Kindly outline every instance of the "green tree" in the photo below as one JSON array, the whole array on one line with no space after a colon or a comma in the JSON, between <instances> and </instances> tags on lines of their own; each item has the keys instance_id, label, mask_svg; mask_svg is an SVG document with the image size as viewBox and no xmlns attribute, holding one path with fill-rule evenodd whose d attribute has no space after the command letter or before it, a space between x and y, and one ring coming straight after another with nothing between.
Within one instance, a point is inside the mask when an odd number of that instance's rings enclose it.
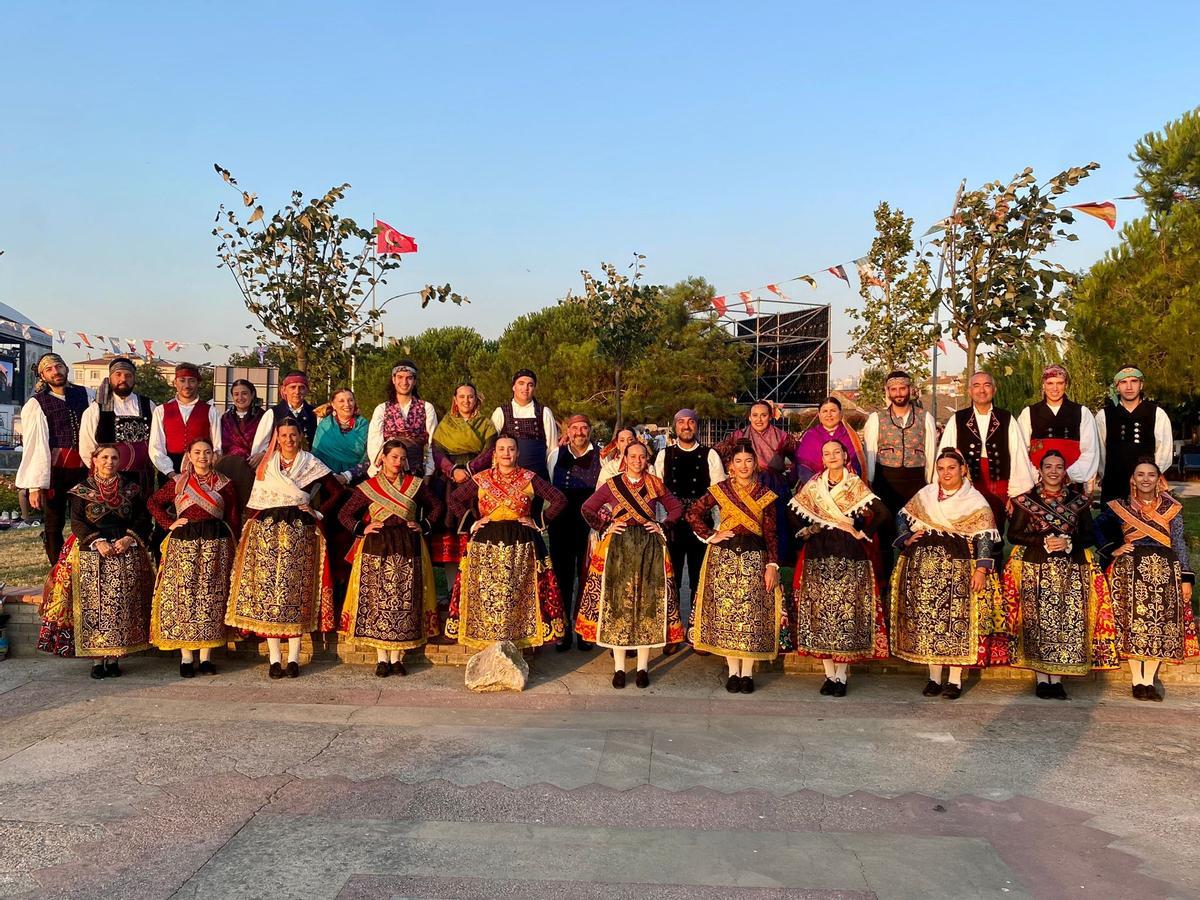
<instances>
[{"instance_id":1,"label":"green tree","mask_svg":"<svg viewBox=\"0 0 1200 900\"><path fill-rule=\"evenodd\" d=\"M1137 163L1138 184L1137 191L1151 212L1157 214L1167 213L1179 202L1195 202L1200 200L1200 107L1185 113L1179 118L1167 124L1161 132L1149 132L1137 144L1130 158Z\"/></svg>"},{"instance_id":2,"label":"green tree","mask_svg":"<svg viewBox=\"0 0 1200 900\"><path fill-rule=\"evenodd\" d=\"M333 186L322 197L305 200L301 191L292 191L290 203L267 219L256 194L240 190L229 171L215 164L216 172L241 195L243 206L251 210L243 223L236 210L220 205L212 234L218 239L217 256L230 271L249 311L258 319L264 331L276 337L295 352L296 368L307 372L311 355L344 357L346 341L356 345L364 333L375 328L388 302L407 293L376 303L374 288L385 283L388 272L400 266L395 255L373 256L373 243L378 229L366 229L335 211L350 185ZM460 304L466 300L447 286L428 285L418 292L425 307L432 299Z\"/></svg>"},{"instance_id":3,"label":"green tree","mask_svg":"<svg viewBox=\"0 0 1200 900\"><path fill-rule=\"evenodd\" d=\"M569 292L565 303L578 305L586 313L595 341L597 354L611 367L613 374L616 428L623 424L623 374L638 362L654 340L659 329L661 286L641 283L644 255L637 253L630 267L633 271L632 277L621 274L612 263L602 262L603 281L583 269L584 294L576 297Z\"/></svg>"},{"instance_id":4,"label":"green tree","mask_svg":"<svg viewBox=\"0 0 1200 900\"><path fill-rule=\"evenodd\" d=\"M1061 364L1067 369L1071 378L1068 393L1071 398L1093 409L1098 409L1104 395L1104 388L1097 378L1094 364L1090 356L1072 338L1048 335L1041 341L1028 341L989 353L985 360L986 367L997 379L996 405L1015 412L1042 399L1042 375L1046 367L1052 364Z\"/></svg>"},{"instance_id":5,"label":"green tree","mask_svg":"<svg viewBox=\"0 0 1200 900\"><path fill-rule=\"evenodd\" d=\"M980 347L987 346L1000 351L1032 336L1044 334L1048 323L1064 319L1063 292L1074 286L1076 275L1044 257L1057 238L1076 241L1077 237L1060 226L1074 223L1072 210L1058 207L1055 200L1100 166L1095 162L1063 171L1042 185L1037 182L1032 168L1026 168L1006 184L998 181L964 192L942 235L932 242L946 257L946 282L939 299L947 313L950 333L966 346L968 376L976 371Z\"/></svg>"},{"instance_id":6,"label":"green tree","mask_svg":"<svg viewBox=\"0 0 1200 900\"><path fill-rule=\"evenodd\" d=\"M440 416L445 414L457 385L463 381L475 381L490 366L492 350L474 328L457 326L428 329L418 335L396 339L385 348L372 348L358 359L356 394L361 407L367 411L384 400L392 369L398 360L408 358L415 363L419 371L418 389L423 398L434 404Z\"/></svg>"},{"instance_id":7,"label":"green tree","mask_svg":"<svg viewBox=\"0 0 1200 900\"><path fill-rule=\"evenodd\" d=\"M932 320L937 300L930 286L928 262L922 258L913 259L912 219L898 209L893 211L887 202L881 202L875 211L876 234L867 257L869 270L860 270L859 293L863 300L863 309L847 308L847 315L861 323L850 329L851 349L866 363L858 394L864 397L882 396L884 381L889 372L899 369L907 370L918 385L929 376L929 352L937 338L937 329Z\"/></svg>"},{"instance_id":8,"label":"green tree","mask_svg":"<svg viewBox=\"0 0 1200 900\"><path fill-rule=\"evenodd\" d=\"M171 381L164 377L153 363L144 362L136 366L135 391L151 400L156 404L161 404L175 398L175 389ZM213 398L213 373L211 368L202 367L198 398L210 402Z\"/></svg>"}]
</instances>

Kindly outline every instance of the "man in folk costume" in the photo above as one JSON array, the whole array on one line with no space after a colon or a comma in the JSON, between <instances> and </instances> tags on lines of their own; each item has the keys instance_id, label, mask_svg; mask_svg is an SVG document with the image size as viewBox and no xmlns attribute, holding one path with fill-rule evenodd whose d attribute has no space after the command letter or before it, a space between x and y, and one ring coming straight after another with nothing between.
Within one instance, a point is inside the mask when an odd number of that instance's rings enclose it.
<instances>
[{"instance_id":1,"label":"man in folk costume","mask_svg":"<svg viewBox=\"0 0 1200 900\"><path fill-rule=\"evenodd\" d=\"M135 392L136 370L132 361L125 357L116 357L109 361L109 375L99 388L96 400L83 414L80 429L80 455L90 459L92 450L99 444L110 444L116 447L120 455L119 469L126 481L138 484L145 498L153 493L153 472L149 452L149 442L154 404L150 399Z\"/></svg>"},{"instance_id":2,"label":"man in folk costume","mask_svg":"<svg viewBox=\"0 0 1200 900\"><path fill-rule=\"evenodd\" d=\"M312 449L318 423L314 406L307 401L309 390L309 380L303 372L292 370L285 375L279 387L280 402L264 411L256 429L250 459L251 464L257 465L269 446L277 423L285 419L291 419L299 424L306 449Z\"/></svg>"},{"instance_id":3,"label":"man in folk costume","mask_svg":"<svg viewBox=\"0 0 1200 900\"><path fill-rule=\"evenodd\" d=\"M966 461L972 486L984 495L992 509L997 529L1003 533L1010 498L1018 496L1032 488L1036 480L1027 445L1016 418L1009 411L994 407L995 381L988 372L977 372L970 378L969 389L972 405L958 411L947 421L940 445L941 449L956 448Z\"/></svg>"},{"instance_id":4,"label":"man in folk costume","mask_svg":"<svg viewBox=\"0 0 1200 900\"><path fill-rule=\"evenodd\" d=\"M1125 366L1114 375L1108 401L1096 416L1096 425L1100 449L1101 497L1103 502L1124 499L1128 496L1130 479L1140 456L1152 456L1163 473L1170 467L1173 459L1173 436L1171 423L1165 411L1153 401L1145 399L1143 372L1134 366Z\"/></svg>"},{"instance_id":5,"label":"man in folk costume","mask_svg":"<svg viewBox=\"0 0 1200 900\"><path fill-rule=\"evenodd\" d=\"M1018 423L1030 449L1031 464L1039 468L1043 456L1052 449L1060 452L1067 463L1067 475L1070 482L1085 486L1089 495L1099 466L1100 454L1095 418L1091 410L1065 396L1070 384L1070 375L1062 365L1054 364L1045 368L1042 380L1043 400L1025 408L1018 417Z\"/></svg>"},{"instance_id":6,"label":"man in folk costume","mask_svg":"<svg viewBox=\"0 0 1200 900\"><path fill-rule=\"evenodd\" d=\"M590 530L581 513L584 503L595 493L601 466L600 449L591 439L591 423L585 415L576 414L565 422L567 441L549 453L550 483L567 497L567 509L549 524L550 556L564 606L564 636L555 648L562 653L571 647L571 635L578 599L583 586L584 569L587 562ZM580 635L575 640L580 651L590 650L592 645Z\"/></svg>"},{"instance_id":7,"label":"man in folk costume","mask_svg":"<svg viewBox=\"0 0 1200 900\"><path fill-rule=\"evenodd\" d=\"M427 478L435 472L431 438L437 428L438 418L432 405L420 398L417 388L418 371L412 360L402 360L393 367L385 402L377 405L371 417L367 440L367 455L369 460L376 460L385 442L389 440L400 440L405 444L407 459L407 471ZM376 475L379 469L372 464L369 474Z\"/></svg>"},{"instance_id":8,"label":"man in folk costume","mask_svg":"<svg viewBox=\"0 0 1200 900\"><path fill-rule=\"evenodd\" d=\"M683 506L683 516L667 529L668 549L682 606L682 581L686 569L690 592L688 610L696 591L707 546L695 534L686 521L686 513L692 504L708 493L708 489L726 478L724 466L716 450L698 442L698 415L694 410L685 408L676 412L673 419L676 443L658 452L654 464L654 472ZM679 644L668 644L664 651L668 656L678 649Z\"/></svg>"},{"instance_id":9,"label":"man in folk costume","mask_svg":"<svg viewBox=\"0 0 1200 900\"><path fill-rule=\"evenodd\" d=\"M890 514L879 529L885 586L893 568L893 555L891 547L896 535L894 517L915 494L933 479L937 437L935 422L931 414L921 409L912 394L912 377L905 371L897 370L889 374L885 382L887 405L883 411L870 413L864 428L863 441L866 459L865 478Z\"/></svg>"},{"instance_id":10,"label":"man in folk costume","mask_svg":"<svg viewBox=\"0 0 1200 900\"><path fill-rule=\"evenodd\" d=\"M221 432L218 412L214 404L199 399L200 369L191 363L179 363L175 369L174 383L176 395L173 399L155 408L152 413L149 442L149 453L151 461L160 474L160 484L181 472L181 465L188 446L192 440L202 437L210 441L217 457L221 452Z\"/></svg>"},{"instance_id":11,"label":"man in folk costume","mask_svg":"<svg viewBox=\"0 0 1200 900\"><path fill-rule=\"evenodd\" d=\"M87 469L79 451L81 420L92 399L90 391L83 386L71 384L68 379L68 366L57 353L44 353L37 362L38 379L32 396L24 405L21 412L23 453L15 480L17 488L29 490L30 504L43 514L43 540L47 558L52 565L56 563L63 547L63 528L67 521L68 492L87 476Z\"/></svg>"},{"instance_id":12,"label":"man in folk costume","mask_svg":"<svg viewBox=\"0 0 1200 900\"><path fill-rule=\"evenodd\" d=\"M499 435L515 438L518 445L518 465L544 478L549 479L548 459L550 452L559 445L559 429L551 409L536 399L536 374L530 369L521 369L514 374L512 381L513 399L496 408L490 418ZM479 472L491 465L491 460L481 457L473 467Z\"/></svg>"}]
</instances>

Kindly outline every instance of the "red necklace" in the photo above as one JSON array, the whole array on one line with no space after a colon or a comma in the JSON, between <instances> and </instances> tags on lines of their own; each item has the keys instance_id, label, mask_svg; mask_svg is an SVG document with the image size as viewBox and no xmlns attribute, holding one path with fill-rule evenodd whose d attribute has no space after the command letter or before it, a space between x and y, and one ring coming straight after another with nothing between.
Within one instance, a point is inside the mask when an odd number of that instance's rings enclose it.
<instances>
[{"instance_id":1,"label":"red necklace","mask_svg":"<svg viewBox=\"0 0 1200 900\"><path fill-rule=\"evenodd\" d=\"M121 480L118 474L107 479L103 479L97 475L93 480L97 488L98 493L101 499L106 505L113 506L119 505L121 497Z\"/></svg>"}]
</instances>

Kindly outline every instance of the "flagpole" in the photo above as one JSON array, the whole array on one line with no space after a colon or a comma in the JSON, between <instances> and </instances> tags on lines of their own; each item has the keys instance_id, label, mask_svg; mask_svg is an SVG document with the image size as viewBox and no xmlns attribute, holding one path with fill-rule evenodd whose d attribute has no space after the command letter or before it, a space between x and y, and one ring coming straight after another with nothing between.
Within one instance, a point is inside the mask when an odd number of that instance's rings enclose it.
<instances>
[{"instance_id":1,"label":"flagpole","mask_svg":"<svg viewBox=\"0 0 1200 900\"><path fill-rule=\"evenodd\" d=\"M941 291L947 251L953 242L954 228L954 220L965 188L966 178L963 178L957 190L947 229L947 240L943 246L940 258L935 290L937 298L933 313L933 323L937 331L933 348L932 369L932 415L936 426L937 418L938 394L938 348L937 341L941 340L940 321Z\"/></svg>"}]
</instances>

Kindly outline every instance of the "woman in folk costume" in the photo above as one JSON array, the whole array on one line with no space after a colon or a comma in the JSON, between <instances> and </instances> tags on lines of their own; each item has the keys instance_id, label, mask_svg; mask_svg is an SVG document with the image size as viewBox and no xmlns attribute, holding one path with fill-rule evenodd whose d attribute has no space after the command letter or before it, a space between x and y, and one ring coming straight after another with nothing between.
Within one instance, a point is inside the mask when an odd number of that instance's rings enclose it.
<instances>
[{"instance_id":1,"label":"woman in folk costume","mask_svg":"<svg viewBox=\"0 0 1200 900\"><path fill-rule=\"evenodd\" d=\"M626 466L624 451L632 442L636 441L636 432L631 428L620 428L615 433L612 440L601 450L601 468L597 481L597 486L602 485L625 470Z\"/></svg>"},{"instance_id":2,"label":"woman in folk costume","mask_svg":"<svg viewBox=\"0 0 1200 900\"><path fill-rule=\"evenodd\" d=\"M359 483L341 507L338 524L355 538L350 554L352 562L339 629L345 640L375 648L377 655L376 677L407 674L401 658L405 650L420 647L440 632L432 565L422 532L422 521L438 520L442 512L442 503L427 481L406 472L407 452L403 441L389 440L382 446L377 475Z\"/></svg>"},{"instance_id":3,"label":"woman in folk costume","mask_svg":"<svg viewBox=\"0 0 1200 900\"><path fill-rule=\"evenodd\" d=\"M454 489L471 479L470 463L491 447L497 436L496 428L489 418L481 412L478 392L473 384L464 381L456 387L449 412L438 423L432 437L432 449L436 470L440 476L435 484L443 504L444 514L430 521L432 529L430 539L432 562L443 566L447 585L453 585L469 537L460 521L449 513L449 498Z\"/></svg>"},{"instance_id":4,"label":"woman in folk costume","mask_svg":"<svg viewBox=\"0 0 1200 900\"><path fill-rule=\"evenodd\" d=\"M590 557L575 627L580 639L613 649L615 664L613 688L624 688L627 650L637 649L636 686L643 689L648 686L649 649L682 642L684 636L679 614L678 594L664 534L683 514L682 504L649 469L649 451L642 443L628 443L624 452L625 470L598 488L582 506L582 518L601 535ZM659 508L665 516L661 522L656 519Z\"/></svg>"},{"instance_id":5,"label":"woman in folk costume","mask_svg":"<svg viewBox=\"0 0 1200 900\"><path fill-rule=\"evenodd\" d=\"M162 650L181 650L180 677L195 677L194 651L199 651L199 674L216 675L211 658L212 648L224 645L228 639L225 618L231 575L240 529L240 515L236 490L231 480L213 470L213 447L206 438L194 438L188 445L181 472L148 499L149 514L168 535L163 543L162 557L151 606L150 642Z\"/></svg>"},{"instance_id":6,"label":"woman in folk costume","mask_svg":"<svg viewBox=\"0 0 1200 900\"><path fill-rule=\"evenodd\" d=\"M366 451L369 422L359 412L353 391L343 387L334 391L328 404L317 408L315 412L319 419L311 453L329 468L342 485L353 486L366 477L368 465ZM349 565L346 560L354 538L349 531L337 528L329 528L326 535L331 571L337 595L341 597L349 576ZM322 503L323 511L329 515L331 524L339 519L341 505L353 494L345 490L342 494L341 503L327 507Z\"/></svg>"},{"instance_id":7,"label":"woman in folk costume","mask_svg":"<svg viewBox=\"0 0 1200 900\"><path fill-rule=\"evenodd\" d=\"M453 591L444 634L471 648L483 649L498 641L512 641L518 648L536 647L559 640L563 634L562 603L544 541L531 515L534 497L543 499L545 519L554 519L566 505L566 497L546 480L518 465L516 439L502 436L495 441L492 466L458 487L450 499L453 516L475 515L470 538Z\"/></svg>"},{"instance_id":8,"label":"woman in folk costume","mask_svg":"<svg viewBox=\"0 0 1200 900\"><path fill-rule=\"evenodd\" d=\"M753 448L757 461L757 479L776 496L775 521L784 522L787 516L787 501L797 480L794 460L797 444L792 435L772 423L773 406L765 401L758 401L749 408L747 425L736 430L716 447L728 471L733 452L745 441ZM789 528L783 527L776 532L776 559L791 559L792 543Z\"/></svg>"},{"instance_id":9,"label":"woman in folk costume","mask_svg":"<svg viewBox=\"0 0 1200 900\"><path fill-rule=\"evenodd\" d=\"M847 467L847 451L840 441L831 437L822 448L823 471L808 481L789 503L793 524L803 541L794 572L794 640L796 653L822 659L826 677L819 693L836 697L847 695L848 663L871 659L885 659L890 655L878 580L879 550L872 536L890 514L857 474Z\"/></svg>"},{"instance_id":10,"label":"woman in folk costume","mask_svg":"<svg viewBox=\"0 0 1200 900\"><path fill-rule=\"evenodd\" d=\"M899 536L895 545L901 550L892 579L890 635L893 655L910 662L928 664L929 678L922 695L957 699L961 694L962 667L987 665L1007 661L991 657L991 640L1001 608L992 552L1001 539L987 499L968 481L966 461L956 448L945 448L939 453L936 463L937 481L918 492L899 515ZM949 667L949 681L943 688L942 677L945 666Z\"/></svg>"},{"instance_id":11,"label":"woman in folk costume","mask_svg":"<svg viewBox=\"0 0 1200 900\"><path fill-rule=\"evenodd\" d=\"M1189 563L1181 504L1168 493L1158 465L1150 455L1139 459L1130 478L1130 498L1109 501L1096 521L1104 542L1104 551L1111 561L1107 569L1116 623L1119 655L1129 662L1133 680L1133 695L1136 699L1162 702L1162 697L1155 685L1155 677L1162 662L1179 663L1200 656L1191 602L1195 577Z\"/></svg>"},{"instance_id":12,"label":"woman in folk costume","mask_svg":"<svg viewBox=\"0 0 1200 900\"><path fill-rule=\"evenodd\" d=\"M732 693L753 693L753 661L772 659L780 653L783 619L783 596L780 588L776 535L776 495L759 481L757 452L749 442L741 442L731 454L728 478L711 487L707 493L689 507L686 519L698 537L708 545L694 597L689 632L695 649L726 656L729 675L725 688ZM716 532L706 523L707 512L715 509L720 517Z\"/></svg>"},{"instance_id":13,"label":"woman in folk costume","mask_svg":"<svg viewBox=\"0 0 1200 900\"><path fill-rule=\"evenodd\" d=\"M865 451L861 440L856 432L844 423L841 401L831 395L822 401L818 410L818 420L807 429L798 443L794 456L799 484L803 484L824 469L823 448L830 439L842 444L846 451L848 459L847 466L854 475L861 477L865 471L866 461Z\"/></svg>"},{"instance_id":14,"label":"woman in folk costume","mask_svg":"<svg viewBox=\"0 0 1200 900\"><path fill-rule=\"evenodd\" d=\"M41 610L43 621L38 638L38 649L65 657L93 657L92 678L120 677L119 657L148 648L151 591L155 574L148 551L138 534L144 532L145 505L138 486L122 479L119 472L120 451L112 445L100 444L92 451L90 475L68 491L71 533L46 581Z\"/></svg>"},{"instance_id":15,"label":"woman in folk costume","mask_svg":"<svg viewBox=\"0 0 1200 900\"><path fill-rule=\"evenodd\" d=\"M1014 548L1004 570L1002 585L1007 623L1005 632L1012 636L1010 665L1035 671L1037 698L1067 700L1062 680L1063 675L1085 675L1094 669L1112 669L1118 666L1112 605L1108 585L1092 549L1096 534L1087 494L1069 481L1066 456L1055 448L1040 456L1040 483L1030 491L1015 498L1006 533Z\"/></svg>"},{"instance_id":16,"label":"woman in folk costume","mask_svg":"<svg viewBox=\"0 0 1200 900\"><path fill-rule=\"evenodd\" d=\"M271 442L259 465L234 566L225 623L267 638L270 658L269 678L298 677L301 636L316 630L329 631L334 627L332 587L325 541L320 525L324 513L311 507L312 494L320 486L325 507L331 508L339 502L342 486L328 467L302 448L304 439L299 421L285 417L276 422ZM289 641L287 669L282 666L281 639Z\"/></svg>"},{"instance_id":17,"label":"woman in folk costume","mask_svg":"<svg viewBox=\"0 0 1200 900\"><path fill-rule=\"evenodd\" d=\"M253 383L245 379L237 379L231 385L229 394L230 404L220 418L222 455L215 465L216 470L233 482L237 494L239 511L244 510L254 483L254 469L249 460L252 454L254 437L263 414L263 410Z\"/></svg>"}]
</instances>

